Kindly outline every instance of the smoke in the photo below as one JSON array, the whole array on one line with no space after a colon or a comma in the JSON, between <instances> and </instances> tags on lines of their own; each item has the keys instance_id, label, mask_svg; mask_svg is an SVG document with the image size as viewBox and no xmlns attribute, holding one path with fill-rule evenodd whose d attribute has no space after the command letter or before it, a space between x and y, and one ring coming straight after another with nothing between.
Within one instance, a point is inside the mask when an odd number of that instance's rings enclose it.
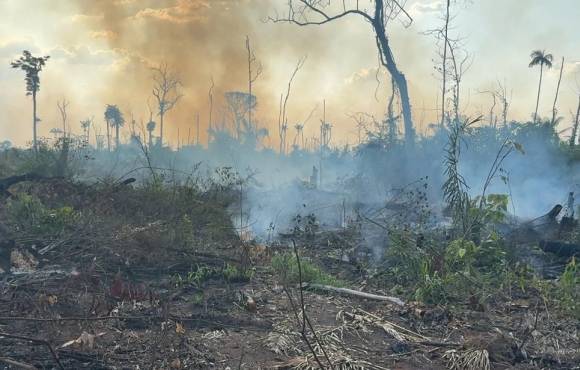
<instances>
[{"instance_id":1,"label":"smoke","mask_svg":"<svg viewBox=\"0 0 580 370\"><path fill-rule=\"evenodd\" d=\"M361 111L382 118L390 91L389 77L377 70L377 50L369 25L355 17L312 28L263 21L286 3L260 0L95 0L74 2L62 1L33 9L12 1L6 14L15 20L30 12L32 21L25 24L36 37L0 40L0 60L6 62L24 48L53 56L41 77L40 112L43 132L60 125L55 106L56 99L66 95L71 101L71 125L94 115L96 129L104 132L102 116L106 104L118 104L129 122L133 116L138 125L149 118L147 103L153 106L151 68L164 62L182 79L184 97L166 117L166 136L175 148L179 131L180 143L195 136L195 116L201 114L200 143L208 143L209 90L212 78L215 84L212 120L214 126L231 125L223 97L226 91L247 91L248 80L245 38L249 36L257 58L265 68L252 90L258 100L255 121L270 132L260 148L241 143L221 131L207 149L190 148L155 159L158 165L188 171L199 161L209 173L218 166L231 166L243 176L257 170L254 183L246 188L241 213L232 208L233 225L246 224L255 236L266 237L271 230L286 231L293 227L296 215L315 214L320 225L331 228L342 227L346 217L355 218L358 213L382 208L394 191L427 176L428 198L441 209L442 159L446 138L443 132L422 140L411 154L399 148L385 150L367 143L353 152L334 150L327 153L296 151L284 158L263 147L277 148L278 103L298 59L307 55L306 63L295 79L289 102L288 144L294 139L293 125L304 120L315 105L319 106L305 128L305 136L315 148L324 99L326 103L326 119L333 124L333 146L355 141L356 133L346 113ZM527 117L535 99L537 71L527 69L527 61L534 36L522 44L519 33L508 33L518 9L496 15L498 2L477 2L458 17L457 32L469 35L465 46L474 50L475 62L465 78L462 113L474 115L488 110L487 96L474 94L472 88L491 84L508 74L508 88L515 90L508 117ZM490 192L511 193L516 215L527 218L539 215L577 188L579 168L567 164L552 143L524 135L515 139L523 144L526 154L513 153L504 164L510 182L495 181ZM440 8L435 1L414 1L413 15L417 21L408 29L394 21L388 29L396 61L409 80L415 119L420 132L437 119L438 84L433 72L434 40L418 33L432 26ZM478 195L501 140L492 135L482 136L465 151L461 167L473 195ZM0 91L0 110L7 112L0 122L3 136L28 137L28 102L22 93L19 98ZM99 166L119 176L141 163L139 149L121 153L112 163L96 161L90 176L104 176ZM559 106L563 115L576 99L569 89L577 62L568 60ZM22 92L21 73L0 69L0 78L15 90ZM543 94L554 91L557 71L546 71ZM307 184L315 165L322 175L322 186L312 190ZM547 44L558 33L535 29L531 31ZM527 20L544 9L537 1L523 12ZM551 99L543 98L540 112L550 112ZM475 24L481 24L489 31L471 32ZM506 43L498 43L496 28ZM47 32L53 19L56 32ZM572 49L562 44L559 54ZM552 28L567 27L564 21Z\"/></svg>"},{"instance_id":2,"label":"smoke","mask_svg":"<svg viewBox=\"0 0 580 370\"><path fill-rule=\"evenodd\" d=\"M248 91L247 54L244 38L248 35L257 58L264 66L264 72L253 86L253 92L258 98L256 118L260 126L270 129L272 141L277 142L276 136L279 95L283 92L297 60L308 53L307 65L298 75L289 103L291 121L296 122L304 119L315 104L320 105L326 94L338 105L346 98L330 91L343 89L347 74L325 58L336 49L343 49L342 41L329 37L332 30L323 30L318 38L296 27L265 22L266 17L273 14L274 3L253 0L239 1L213 1L191 0L165 1L100 1L82 2L79 10L83 15L82 20L93 36L105 41L118 57L114 73L110 74L106 89L100 92L99 100L114 103L142 118L152 86L150 67L166 62L180 78L183 84L184 98L168 116L167 128L171 142L175 145L178 126L182 133L192 127L196 113L200 114L202 120L201 141L206 143L209 109L208 93L211 78L215 84L214 94L213 121L220 122L224 115L224 93L228 91ZM368 48L347 62L351 64L368 58L372 64L376 54L371 36L366 33ZM349 106L362 108L363 104L356 104L367 99L349 97ZM333 74L339 69L346 77L333 82ZM323 94L313 93L314 83Z\"/></svg>"},{"instance_id":3,"label":"smoke","mask_svg":"<svg viewBox=\"0 0 580 370\"><path fill-rule=\"evenodd\" d=\"M380 86L376 82L377 50L370 26L355 15L320 27L306 27L263 21L286 8L286 1L240 0L113 0L40 2L33 7L17 0L4 0L0 6L5 27L0 29L0 62L7 64L24 48L54 56L41 76L42 92L39 97L39 111L42 119L41 132L47 136L51 127L60 126L56 100L65 96L71 101L71 119L74 129L80 132L78 121L93 116L103 132L102 113L106 104L117 104L128 118L132 116L139 123L148 119L147 101L151 99L151 66L166 62L182 78L184 98L166 118L166 137L175 148L179 129L181 142L199 114L201 118L201 141L206 143L209 107L207 94L212 76L215 83L213 122L223 120L223 94L227 91L247 91L247 75L245 37L249 35L257 57L264 66L264 72L252 89L259 100L255 120L272 134L266 144L277 147L278 102L297 60L307 54L307 62L296 78L289 104L290 126L305 119L316 104L321 108L323 99L327 104L327 120L333 123L335 143L354 143L357 137L347 113L362 111L382 117L390 91L390 80L383 72L379 74ZM486 112L491 103L487 96L473 93L474 89L485 90L498 79L515 91L510 107L510 118L528 118L533 106L538 71L527 68L527 56L533 48L548 48L557 41L559 48L552 50L557 60L562 54L567 56L559 106L565 125L569 125L568 112L576 103L575 95L569 93L575 77L573 69L578 58L573 40L556 35L574 34L566 31L575 22L566 22L565 6L551 7L535 0L523 11L512 6L491 1L456 7L454 31L465 40L465 47L475 59L464 80L463 111L471 115ZM440 25L440 1L410 0L407 5L415 21L408 29L396 20L389 25L389 35L396 61L408 79L417 131L425 133L427 123L437 119L438 80L433 70L433 60L436 56L434 40L420 32ZM30 120L21 113L30 107L26 98L14 99L15 92L22 91L21 76L15 71L1 70L0 75L6 87L0 94L0 108L6 113L0 124L3 135L22 144L29 138L28 130L16 129ZM525 28L547 8L557 14L549 19L560 20L544 27L531 27L528 38L522 40L524 33L510 33L505 28ZM553 94L558 72L553 69L546 72L543 91ZM305 129L307 138L317 133L317 125L312 125L323 115L320 108ZM550 114L551 102L544 93L540 109L543 115ZM526 22L512 18L513 12L525 16ZM542 45L534 45L533 40L540 40ZM504 42L497 44L498 34ZM490 61L496 61L491 69Z\"/></svg>"}]
</instances>

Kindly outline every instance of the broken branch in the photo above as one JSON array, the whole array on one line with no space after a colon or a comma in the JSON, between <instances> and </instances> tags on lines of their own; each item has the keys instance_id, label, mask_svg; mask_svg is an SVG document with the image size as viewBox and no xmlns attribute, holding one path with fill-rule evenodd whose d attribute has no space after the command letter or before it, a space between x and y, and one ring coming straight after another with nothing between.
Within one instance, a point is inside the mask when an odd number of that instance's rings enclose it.
<instances>
[{"instance_id":1,"label":"broken branch","mask_svg":"<svg viewBox=\"0 0 580 370\"><path fill-rule=\"evenodd\" d=\"M331 286L319 284L311 283L307 283L303 284L304 289L308 287L315 289L328 292L333 292L345 295L353 296L361 298L381 301L385 301L401 306L405 305L404 301L396 297L378 295L354 290L346 288L339 288Z\"/></svg>"}]
</instances>

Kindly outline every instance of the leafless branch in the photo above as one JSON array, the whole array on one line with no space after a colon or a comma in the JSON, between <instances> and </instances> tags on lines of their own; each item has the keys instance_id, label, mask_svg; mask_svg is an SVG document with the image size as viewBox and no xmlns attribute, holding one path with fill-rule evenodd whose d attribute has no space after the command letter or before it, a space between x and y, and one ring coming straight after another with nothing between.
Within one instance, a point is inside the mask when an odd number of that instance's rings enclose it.
<instances>
[{"instance_id":1,"label":"leafless branch","mask_svg":"<svg viewBox=\"0 0 580 370\"><path fill-rule=\"evenodd\" d=\"M157 101L158 116L160 117L160 140L162 146L163 144L163 131L164 117L167 112L174 108L177 103L183 96L180 92L181 83L180 79L169 70L167 63L163 63L156 67L152 67L154 85L152 91L153 95Z\"/></svg>"},{"instance_id":2,"label":"leafless branch","mask_svg":"<svg viewBox=\"0 0 580 370\"><path fill-rule=\"evenodd\" d=\"M24 336L11 334L2 332L0 332L0 337L21 340L31 342L37 344L45 345L50 351L53 358L59 369L64 370L64 368L57 354L54 350L52 346L48 341L41 339Z\"/></svg>"},{"instance_id":3,"label":"leafless branch","mask_svg":"<svg viewBox=\"0 0 580 370\"><path fill-rule=\"evenodd\" d=\"M65 99L67 98L63 98L62 100L57 101L57 106L59 110L61 116L63 128L63 137L66 136L66 124L68 115L67 113L67 109L70 103L70 102Z\"/></svg>"},{"instance_id":4,"label":"leafless branch","mask_svg":"<svg viewBox=\"0 0 580 370\"><path fill-rule=\"evenodd\" d=\"M288 122L286 109L288 101L290 96L292 84L298 72L303 66L307 58L306 55L298 60L287 86L286 94L281 96L280 108L279 121L278 121L280 141L280 152L281 154L285 152L285 136Z\"/></svg>"}]
</instances>

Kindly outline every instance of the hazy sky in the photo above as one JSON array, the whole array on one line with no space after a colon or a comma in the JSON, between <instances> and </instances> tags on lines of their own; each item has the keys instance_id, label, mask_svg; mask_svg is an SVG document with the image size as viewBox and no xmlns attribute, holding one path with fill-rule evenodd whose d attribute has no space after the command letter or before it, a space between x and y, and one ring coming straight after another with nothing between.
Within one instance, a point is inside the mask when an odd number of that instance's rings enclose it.
<instances>
[{"instance_id":1,"label":"hazy sky","mask_svg":"<svg viewBox=\"0 0 580 370\"><path fill-rule=\"evenodd\" d=\"M104 133L103 112L106 104L118 104L128 119L133 115L137 122L148 119L147 100L151 95L151 66L165 61L182 77L184 98L167 117L166 137L175 145L179 126L182 139L193 124L196 112L200 112L202 127L207 127L208 93L211 76L215 82L216 107L213 118L221 119L221 96L226 91L247 89L245 35L250 36L257 57L264 65L264 73L254 86L259 105L256 115L261 125L270 129L272 144L276 143L278 102L298 59L307 55L307 61L296 78L289 104L289 124L303 120L317 103L320 107L306 127L306 136L315 134L322 112L322 100L326 100L327 119L333 123L335 143L355 142L355 124L347 116L349 112L364 111L380 116L384 114L390 83L382 76L378 91L376 81L377 53L370 27L359 17L353 16L325 26L304 28L264 21L267 16L284 9L285 0L0 0L0 140L8 139L23 145L31 136L31 101L24 93L23 73L10 68L9 63L25 49L51 57L42 73L39 100L40 132L44 135L60 124L56 101L65 96L70 102L69 124L80 133L80 120L94 116L96 126ZM527 119L534 110L539 74L539 68L528 68L530 51L543 48L554 55L554 68L545 74L539 114L550 116L562 55L566 58L558 108L564 119L560 129L569 128L580 90L580 5L577 0L459 0L454 3L452 36L460 36L473 61L463 80L462 109L468 115L487 114L493 99L480 91L492 89L499 80L513 93L509 119ZM436 119L440 83L433 69L438 50L432 37L423 33L441 24L443 0L408 0L405 7L414 19L409 28L394 20L389 26L389 34L397 63L408 79L415 122L420 132Z\"/></svg>"}]
</instances>

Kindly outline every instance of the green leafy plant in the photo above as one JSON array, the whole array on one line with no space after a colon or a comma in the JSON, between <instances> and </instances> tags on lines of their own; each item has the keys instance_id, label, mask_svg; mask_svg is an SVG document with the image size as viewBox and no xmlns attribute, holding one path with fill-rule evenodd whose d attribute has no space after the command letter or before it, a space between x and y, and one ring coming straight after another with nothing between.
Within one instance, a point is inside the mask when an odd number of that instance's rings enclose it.
<instances>
[{"instance_id":1,"label":"green leafy plant","mask_svg":"<svg viewBox=\"0 0 580 370\"><path fill-rule=\"evenodd\" d=\"M437 271L432 271L432 265L425 259L421 264L419 272L420 278L415 286L414 299L428 303L439 303L447 301L447 295L445 291L445 282Z\"/></svg>"},{"instance_id":2,"label":"green leafy plant","mask_svg":"<svg viewBox=\"0 0 580 370\"><path fill-rule=\"evenodd\" d=\"M278 276L283 284L298 284L300 279L298 265L296 257L293 253L287 253L279 254L272 257L271 264L274 271ZM301 258L302 282L305 283L315 283L334 286L339 286L343 285L340 281L331 275L323 271L321 268L305 258Z\"/></svg>"},{"instance_id":3,"label":"green leafy plant","mask_svg":"<svg viewBox=\"0 0 580 370\"><path fill-rule=\"evenodd\" d=\"M40 236L52 236L57 235L67 228L75 224L78 219L80 214L71 207L67 206L53 209L48 208L37 198L33 196L25 194L19 194L8 202L7 209L8 214L13 225L17 230L34 234Z\"/></svg>"},{"instance_id":4,"label":"green leafy plant","mask_svg":"<svg viewBox=\"0 0 580 370\"><path fill-rule=\"evenodd\" d=\"M475 260L478 249L477 245L473 241L462 239L458 239L449 243L445 251L445 258L446 272L451 273L458 272L473 273Z\"/></svg>"},{"instance_id":5,"label":"green leafy plant","mask_svg":"<svg viewBox=\"0 0 580 370\"><path fill-rule=\"evenodd\" d=\"M178 274L172 275L172 283L177 287L189 286L193 286L197 288L202 288L203 283L207 281L213 277L218 275L219 271L213 268L206 266L198 266L194 269L190 270L186 275Z\"/></svg>"},{"instance_id":6,"label":"green leafy plant","mask_svg":"<svg viewBox=\"0 0 580 370\"><path fill-rule=\"evenodd\" d=\"M459 121L454 122L450 128L447 144L445 148L444 173L447 178L442 187L444 198L448 205L455 225L461 229L465 235L469 227L470 223L469 211L470 201L467 184L459 169L463 138L468 133L471 126L480 120L480 118L471 121L467 120L463 122Z\"/></svg>"},{"instance_id":7,"label":"green leafy plant","mask_svg":"<svg viewBox=\"0 0 580 370\"><path fill-rule=\"evenodd\" d=\"M224 278L227 282L245 282L250 281L254 274L254 270L250 269L241 269L236 266L232 264L227 264L223 270L222 269L222 274Z\"/></svg>"},{"instance_id":8,"label":"green leafy plant","mask_svg":"<svg viewBox=\"0 0 580 370\"><path fill-rule=\"evenodd\" d=\"M558 283L558 295L561 301L561 305L567 310L574 313L580 317L580 307L579 303L580 297L580 271L574 256L570 261L566 266L564 271L561 276Z\"/></svg>"},{"instance_id":9,"label":"green leafy plant","mask_svg":"<svg viewBox=\"0 0 580 370\"><path fill-rule=\"evenodd\" d=\"M505 221L507 214L509 199L507 194L490 194L486 196L476 196L471 202L470 212L472 213L472 218L478 219L482 224L489 225L501 223Z\"/></svg>"},{"instance_id":10,"label":"green leafy plant","mask_svg":"<svg viewBox=\"0 0 580 370\"><path fill-rule=\"evenodd\" d=\"M509 250L506 246L503 239L494 231L489 235L487 239L483 240L478 247L476 252L474 264L479 270L498 274L503 272L506 268L509 269L513 267L508 265L513 257Z\"/></svg>"}]
</instances>

